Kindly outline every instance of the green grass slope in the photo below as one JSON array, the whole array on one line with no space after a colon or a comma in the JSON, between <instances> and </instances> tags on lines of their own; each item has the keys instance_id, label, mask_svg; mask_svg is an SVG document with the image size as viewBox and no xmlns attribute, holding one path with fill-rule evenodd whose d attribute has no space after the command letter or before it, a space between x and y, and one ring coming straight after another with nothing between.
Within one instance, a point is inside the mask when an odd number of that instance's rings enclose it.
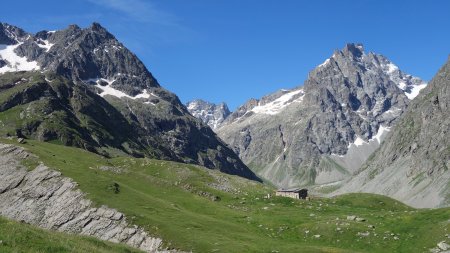
<instances>
[{"instance_id":1,"label":"green grass slope","mask_svg":"<svg viewBox=\"0 0 450 253\"><path fill-rule=\"evenodd\" d=\"M126 214L130 222L141 226L151 233L164 239L167 247L196 252L427 252L439 242L447 239L446 234L450 233L450 209L416 210L392 199L378 195L368 194L350 194L328 199L314 198L309 202L278 197L264 198L269 193L273 193L273 189L258 183L206 169L202 167L166 161L123 157L108 159L80 149L30 140L24 147L36 155L48 166L75 180L90 199L99 205L106 205L117 209ZM364 223L347 219L348 214L365 218ZM37 160L24 162L32 169Z\"/></svg>"},{"instance_id":2,"label":"green grass slope","mask_svg":"<svg viewBox=\"0 0 450 253\"><path fill-rule=\"evenodd\" d=\"M102 241L89 237L85 237L72 235L36 228L32 226L3 218L0 217L0 252L5 253L79 253L85 252L112 253L128 253L141 252L141 251L122 245Z\"/></svg>"}]
</instances>

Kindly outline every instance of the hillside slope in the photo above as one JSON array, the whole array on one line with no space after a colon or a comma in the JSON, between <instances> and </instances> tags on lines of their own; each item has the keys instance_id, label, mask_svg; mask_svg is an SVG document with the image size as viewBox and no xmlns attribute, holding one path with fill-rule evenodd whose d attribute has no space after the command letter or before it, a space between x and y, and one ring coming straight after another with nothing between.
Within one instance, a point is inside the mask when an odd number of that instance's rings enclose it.
<instances>
[{"instance_id":1,"label":"hillside slope","mask_svg":"<svg viewBox=\"0 0 450 253\"><path fill-rule=\"evenodd\" d=\"M40 229L30 225L10 220L0 217L0 252L5 253L23 252L32 253L52 252L65 253L83 253L87 252L106 253L142 253L142 251L128 247L123 245L100 241L100 240L85 236L78 236L66 234L59 232L55 232L43 229Z\"/></svg>"},{"instance_id":2,"label":"hillside slope","mask_svg":"<svg viewBox=\"0 0 450 253\"><path fill-rule=\"evenodd\" d=\"M337 193L362 191L377 193L389 196L417 207L437 207L450 205L450 78L450 59L439 71L429 84L411 104L396 126L391 131L382 145L374 155L351 180L344 185Z\"/></svg>"},{"instance_id":3,"label":"hillside slope","mask_svg":"<svg viewBox=\"0 0 450 253\"><path fill-rule=\"evenodd\" d=\"M235 176L228 175L198 166L143 158L120 157L109 159L79 149L41 142L29 141L21 146L36 156L37 160L33 159L24 161L23 165L28 167L31 174L40 162L60 173L65 177L70 177L78 184L78 188L98 207L105 206L116 209L127 217L129 222L143 228L149 235L163 239L163 245L169 248L195 252L322 252L414 252L418 249L428 250L435 247L440 241L450 241L446 236L449 226L450 209L424 210L416 210L384 196L369 194L351 194L328 199L314 197L309 202L277 197L265 198L274 190L261 184ZM357 221L346 216L364 217L365 221ZM26 201L14 204L26 208ZM1 142L17 143L15 140L5 140ZM28 199L34 196L24 194ZM0 240L6 236L0 233Z\"/></svg>"}]
</instances>

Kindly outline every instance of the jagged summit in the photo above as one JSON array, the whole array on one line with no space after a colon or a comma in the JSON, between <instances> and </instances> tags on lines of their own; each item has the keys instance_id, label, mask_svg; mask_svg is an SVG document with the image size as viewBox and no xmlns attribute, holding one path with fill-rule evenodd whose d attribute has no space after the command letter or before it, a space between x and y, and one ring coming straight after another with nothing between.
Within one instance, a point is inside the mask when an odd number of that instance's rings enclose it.
<instances>
[{"instance_id":1,"label":"jagged summit","mask_svg":"<svg viewBox=\"0 0 450 253\"><path fill-rule=\"evenodd\" d=\"M90 27L91 30L96 31L105 32L109 32L102 26L101 25L101 24L97 22L93 22Z\"/></svg>"},{"instance_id":2,"label":"jagged summit","mask_svg":"<svg viewBox=\"0 0 450 253\"><path fill-rule=\"evenodd\" d=\"M1 55L3 60L10 63L8 68L0 69L0 72L26 70L41 70L58 73L77 82L97 82L102 80L110 83L109 90L122 92L130 96L134 96L145 93L146 88L149 94L149 89L161 87L157 81L138 58L125 47L110 33L98 23L94 23L89 27L83 29L76 25L69 25L66 29L58 31L42 31L33 35L25 32L21 29L10 25L3 25L0 31L0 42L3 37L3 44L11 46L6 53ZM114 91L109 93L114 96Z\"/></svg>"},{"instance_id":3,"label":"jagged summit","mask_svg":"<svg viewBox=\"0 0 450 253\"><path fill-rule=\"evenodd\" d=\"M372 52L366 53L362 44L356 43L349 43L341 50L335 50L333 55L311 72L313 73L321 71L325 71L329 68L333 68L337 67L341 68L344 75L348 78L358 78L355 74L357 68L364 72L370 72L376 75L381 75L386 76L402 90L404 91L406 96L410 99L412 99L418 95L421 89L422 89L426 86L426 82L421 79L405 73L383 55L374 53Z\"/></svg>"},{"instance_id":4,"label":"jagged summit","mask_svg":"<svg viewBox=\"0 0 450 253\"><path fill-rule=\"evenodd\" d=\"M343 49L341 52L342 52L346 55L356 57L361 57L364 53L364 49L363 44L359 43L348 43Z\"/></svg>"},{"instance_id":5,"label":"jagged summit","mask_svg":"<svg viewBox=\"0 0 450 253\"><path fill-rule=\"evenodd\" d=\"M213 130L218 128L221 124L230 114L229 108L228 108L227 104L223 102L219 104L212 103L199 99L186 103L187 108L192 115L202 120L206 124L212 128Z\"/></svg>"},{"instance_id":6,"label":"jagged summit","mask_svg":"<svg viewBox=\"0 0 450 253\"><path fill-rule=\"evenodd\" d=\"M6 45L10 45L15 44L23 40L28 34L23 30L22 29L7 23L0 23L0 44Z\"/></svg>"}]
</instances>

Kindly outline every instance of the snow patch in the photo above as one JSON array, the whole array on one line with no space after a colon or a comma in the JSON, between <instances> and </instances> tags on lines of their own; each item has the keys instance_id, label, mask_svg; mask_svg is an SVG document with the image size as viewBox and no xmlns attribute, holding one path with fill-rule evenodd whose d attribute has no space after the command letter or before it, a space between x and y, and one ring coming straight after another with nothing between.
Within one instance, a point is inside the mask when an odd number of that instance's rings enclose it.
<instances>
[{"instance_id":1,"label":"snow patch","mask_svg":"<svg viewBox=\"0 0 450 253\"><path fill-rule=\"evenodd\" d=\"M370 141L375 139L377 140L380 145L381 143L381 139L382 135L386 132L389 132L390 131L390 127L385 127L381 125L380 124L377 134L370 140L369 139L369 143Z\"/></svg>"},{"instance_id":2,"label":"snow patch","mask_svg":"<svg viewBox=\"0 0 450 253\"><path fill-rule=\"evenodd\" d=\"M48 52L54 44L55 43L51 43L47 40L44 40L40 39L40 43L41 42L44 44L39 43L35 43L40 47L46 49L46 52Z\"/></svg>"},{"instance_id":3,"label":"snow patch","mask_svg":"<svg viewBox=\"0 0 450 253\"><path fill-rule=\"evenodd\" d=\"M360 146L364 144L365 143L366 143L362 138L358 136L354 142L355 143L349 144L349 148L350 146L351 145Z\"/></svg>"},{"instance_id":4,"label":"snow patch","mask_svg":"<svg viewBox=\"0 0 450 253\"><path fill-rule=\"evenodd\" d=\"M322 64L318 65L318 67L322 67L326 65L330 62L330 59L326 59Z\"/></svg>"},{"instance_id":5,"label":"snow patch","mask_svg":"<svg viewBox=\"0 0 450 253\"><path fill-rule=\"evenodd\" d=\"M120 98L125 97L131 99L138 99L142 98L147 99L151 97L149 96L159 97L152 93L150 93L145 89L144 88L143 93L141 93L135 96L131 96L121 91L116 89L111 86L116 80L114 79L94 78L95 79L90 79L83 81L87 83L91 82L95 82L96 83L95 87L99 88L102 92L99 95L102 97L109 95L114 96ZM104 86L100 85L101 80L107 83L108 84ZM145 102L146 104L150 104L152 102Z\"/></svg>"},{"instance_id":6,"label":"snow patch","mask_svg":"<svg viewBox=\"0 0 450 253\"><path fill-rule=\"evenodd\" d=\"M25 57L20 57L13 51L23 43L18 43L20 44L12 45L0 45L0 58L7 61L9 63L1 68L0 69L0 73L10 72L23 71L27 71L36 70L40 69L36 61L30 61Z\"/></svg>"},{"instance_id":7,"label":"snow patch","mask_svg":"<svg viewBox=\"0 0 450 253\"><path fill-rule=\"evenodd\" d=\"M426 87L427 84L425 83L422 84L413 86L411 89L412 90L408 93L409 92L405 92L405 94L408 98L408 99L412 100L413 99L419 94L420 90L421 90Z\"/></svg>"},{"instance_id":8,"label":"snow patch","mask_svg":"<svg viewBox=\"0 0 450 253\"><path fill-rule=\"evenodd\" d=\"M415 98L419 93L420 90L424 88L427 84L419 79L410 75L406 74L399 70L398 66L388 61L381 63L380 67L381 66L384 72L388 75L389 79L395 83L402 90L403 90L405 95L411 100ZM377 63L373 62L375 65Z\"/></svg>"},{"instance_id":9,"label":"snow patch","mask_svg":"<svg viewBox=\"0 0 450 253\"><path fill-rule=\"evenodd\" d=\"M398 83L398 87L403 90L406 88L407 84L403 81L402 81Z\"/></svg>"},{"instance_id":10,"label":"snow patch","mask_svg":"<svg viewBox=\"0 0 450 253\"><path fill-rule=\"evenodd\" d=\"M278 113L284 108L292 103L299 102L303 101L303 91L304 90L300 89L284 94L275 100L264 105L259 105L250 110L256 113L274 115ZM302 96L297 99L292 101L292 98L298 94L302 94Z\"/></svg>"},{"instance_id":11,"label":"snow patch","mask_svg":"<svg viewBox=\"0 0 450 253\"><path fill-rule=\"evenodd\" d=\"M198 105L196 102L192 102L191 104L190 102L187 108L188 110L192 110L196 108Z\"/></svg>"},{"instance_id":12,"label":"snow patch","mask_svg":"<svg viewBox=\"0 0 450 253\"><path fill-rule=\"evenodd\" d=\"M389 63L387 65L388 68L387 73L390 74L394 72L399 69L395 64Z\"/></svg>"},{"instance_id":13,"label":"snow patch","mask_svg":"<svg viewBox=\"0 0 450 253\"><path fill-rule=\"evenodd\" d=\"M365 141L360 137L358 135L354 142L349 144L347 148L350 148L352 145L357 147L366 144L370 144L371 142L376 141L379 143L377 144L381 144L381 138L384 133L390 131L390 127L385 127L381 125L380 124L378 131L376 135L371 138L368 142Z\"/></svg>"}]
</instances>

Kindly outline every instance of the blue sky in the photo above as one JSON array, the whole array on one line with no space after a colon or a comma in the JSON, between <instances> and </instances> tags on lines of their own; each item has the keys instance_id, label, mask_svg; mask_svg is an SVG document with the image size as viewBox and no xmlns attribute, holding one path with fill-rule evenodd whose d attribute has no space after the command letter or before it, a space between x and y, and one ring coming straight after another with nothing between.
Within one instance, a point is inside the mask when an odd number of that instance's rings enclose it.
<instances>
[{"instance_id":1,"label":"blue sky","mask_svg":"<svg viewBox=\"0 0 450 253\"><path fill-rule=\"evenodd\" d=\"M128 47L137 54L164 87L176 93L183 102L196 98L200 98L214 102L226 101L232 110L250 98L257 98L282 88L291 88L301 85L307 77L309 71L329 57L335 49L340 49L348 42L363 43L366 50L384 54L404 71L427 80L431 79L447 58L450 51L450 1L436 1L328 0L303 1L299 0L108 0L80 0L74 1L43 0L39 1L9 1L0 10L0 21L19 26L30 32L61 29L75 23L85 28L95 21L99 22Z\"/></svg>"}]
</instances>

